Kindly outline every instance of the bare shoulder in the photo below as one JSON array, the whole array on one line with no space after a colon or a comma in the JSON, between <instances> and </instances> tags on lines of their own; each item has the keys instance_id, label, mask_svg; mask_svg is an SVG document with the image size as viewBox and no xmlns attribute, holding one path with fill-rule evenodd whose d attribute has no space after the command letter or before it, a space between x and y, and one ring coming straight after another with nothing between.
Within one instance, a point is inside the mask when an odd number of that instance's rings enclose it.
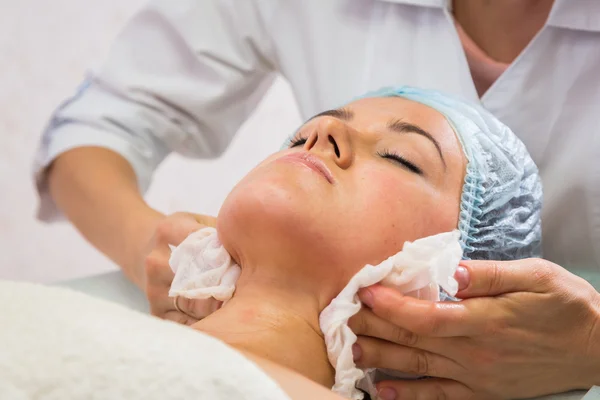
<instances>
[{"instance_id":1,"label":"bare shoulder","mask_svg":"<svg viewBox=\"0 0 600 400\"><path fill-rule=\"evenodd\" d=\"M292 400L303 400L309 398L324 400L345 400L344 398L332 392L327 388L291 370L265 359L248 352L242 351L245 356L259 367L276 382L286 393Z\"/></svg>"}]
</instances>

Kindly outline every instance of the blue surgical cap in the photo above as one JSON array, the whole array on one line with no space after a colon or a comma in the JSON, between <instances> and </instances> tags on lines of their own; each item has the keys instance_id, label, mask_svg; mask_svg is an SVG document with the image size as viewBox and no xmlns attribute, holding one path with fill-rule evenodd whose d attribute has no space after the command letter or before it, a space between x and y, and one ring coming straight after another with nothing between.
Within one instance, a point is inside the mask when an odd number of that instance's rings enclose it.
<instances>
[{"instance_id":1,"label":"blue surgical cap","mask_svg":"<svg viewBox=\"0 0 600 400\"><path fill-rule=\"evenodd\" d=\"M438 111L446 118L458 137L467 160L466 173L461 198L459 222L458 226L465 259L507 260L541 256L541 222L542 186L538 171L525 146L508 127L481 106L435 91L403 86L392 88L385 88L365 94L359 98L386 97L402 97L428 106Z\"/></svg>"}]
</instances>

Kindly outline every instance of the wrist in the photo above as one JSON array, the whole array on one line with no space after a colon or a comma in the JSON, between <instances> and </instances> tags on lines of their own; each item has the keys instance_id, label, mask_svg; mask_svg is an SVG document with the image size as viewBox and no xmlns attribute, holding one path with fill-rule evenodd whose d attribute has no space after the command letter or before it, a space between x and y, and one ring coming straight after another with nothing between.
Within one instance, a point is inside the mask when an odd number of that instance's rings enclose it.
<instances>
[{"instance_id":1,"label":"wrist","mask_svg":"<svg viewBox=\"0 0 600 400\"><path fill-rule=\"evenodd\" d=\"M590 379L590 386L600 386L600 293L596 292L596 300L593 307L594 311L595 320L590 337L590 359L593 360L592 373Z\"/></svg>"},{"instance_id":2,"label":"wrist","mask_svg":"<svg viewBox=\"0 0 600 400\"><path fill-rule=\"evenodd\" d=\"M124 221L123 228L127 238L129 238L124 249L124 257L121 263L122 269L126 276L131 280L139 287L143 289L145 284L144 262L147 255L150 251L152 247L152 242L158 222L166 216L144 204L143 206L134 207Z\"/></svg>"},{"instance_id":3,"label":"wrist","mask_svg":"<svg viewBox=\"0 0 600 400\"><path fill-rule=\"evenodd\" d=\"M588 334L587 349L585 357L588 362L581 363L584 369L580 371L581 382L580 389L588 389L594 386L600 385L600 293L596 292L595 295L590 303L592 316L593 320L592 321L590 330Z\"/></svg>"}]
</instances>

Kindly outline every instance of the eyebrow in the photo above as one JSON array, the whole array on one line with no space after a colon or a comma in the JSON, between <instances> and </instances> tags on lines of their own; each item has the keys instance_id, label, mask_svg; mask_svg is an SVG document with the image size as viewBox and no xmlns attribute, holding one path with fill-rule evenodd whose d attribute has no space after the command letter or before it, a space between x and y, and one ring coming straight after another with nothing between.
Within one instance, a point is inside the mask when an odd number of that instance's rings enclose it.
<instances>
[{"instance_id":1,"label":"eyebrow","mask_svg":"<svg viewBox=\"0 0 600 400\"><path fill-rule=\"evenodd\" d=\"M328 116L340 119L346 121L350 121L354 117L354 113L353 112L349 110L344 108L339 108L341 109L335 109L324 111L320 113L315 115L308 120L306 122L310 121L316 118L324 116Z\"/></svg>"},{"instance_id":2,"label":"eyebrow","mask_svg":"<svg viewBox=\"0 0 600 400\"><path fill-rule=\"evenodd\" d=\"M425 137L431 141L434 145L438 153L443 164L445 169L447 168L446 162L443 155L439 142L428 132L416 125L402 121L398 119L393 120L389 121L387 127L391 130L400 133L413 133L421 135Z\"/></svg>"}]
</instances>

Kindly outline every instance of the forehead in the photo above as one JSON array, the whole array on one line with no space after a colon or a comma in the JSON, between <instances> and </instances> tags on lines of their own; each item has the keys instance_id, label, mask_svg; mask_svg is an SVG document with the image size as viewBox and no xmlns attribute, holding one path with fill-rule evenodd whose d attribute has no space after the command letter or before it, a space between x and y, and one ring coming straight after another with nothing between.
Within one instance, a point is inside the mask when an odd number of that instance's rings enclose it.
<instances>
[{"instance_id":1,"label":"forehead","mask_svg":"<svg viewBox=\"0 0 600 400\"><path fill-rule=\"evenodd\" d=\"M379 98L366 98L358 100L348 104L344 108L351 110L354 114L352 123L365 129L387 123L391 120L399 120L416 125L428 132L444 147L454 150L459 144L455 133L446 119L441 113L434 109L421 103L398 97L381 97Z\"/></svg>"}]
</instances>

